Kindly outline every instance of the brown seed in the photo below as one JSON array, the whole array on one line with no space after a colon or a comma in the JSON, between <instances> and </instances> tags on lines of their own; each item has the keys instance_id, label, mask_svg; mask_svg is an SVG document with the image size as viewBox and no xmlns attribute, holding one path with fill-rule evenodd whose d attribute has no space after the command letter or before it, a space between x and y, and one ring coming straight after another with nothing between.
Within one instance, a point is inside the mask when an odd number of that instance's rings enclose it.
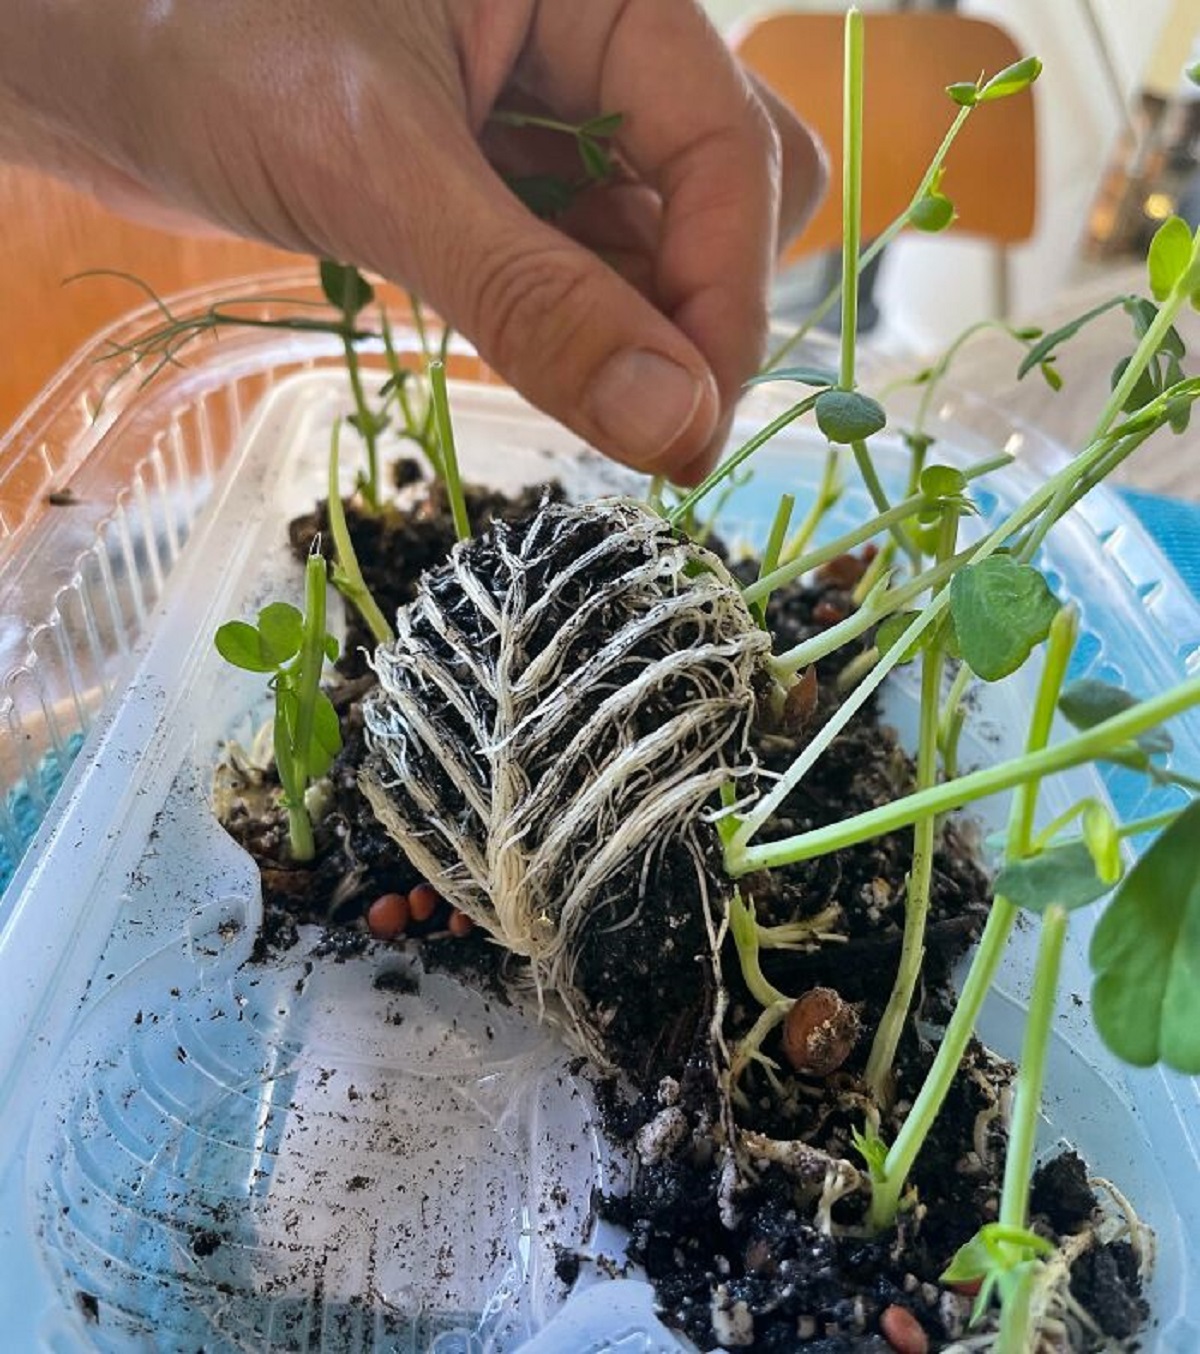
<instances>
[{"instance_id":1,"label":"brown seed","mask_svg":"<svg viewBox=\"0 0 1200 1354\"><path fill-rule=\"evenodd\" d=\"M819 694L819 689L815 664L805 669L788 691L784 704L783 723L786 730L790 732L799 732L806 726L816 712Z\"/></svg>"},{"instance_id":2,"label":"brown seed","mask_svg":"<svg viewBox=\"0 0 1200 1354\"><path fill-rule=\"evenodd\" d=\"M368 928L377 939L391 939L402 933L408 924L410 912L408 901L404 895L397 893L390 893L379 896L370 906L367 913Z\"/></svg>"},{"instance_id":3,"label":"brown seed","mask_svg":"<svg viewBox=\"0 0 1200 1354\"><path fill-rule=\"evenodd\" d=\"M416 922L427 922L432 918L441 900L440 896L434 887L428 883L421 883L412 889L407 897L412 918Z\"/></svg>"},{"instance_id":4,"label":"brown seed","mask_svg":"<svg viewBox=\"0 0 1200 1354\"><path fill-rule=\"evenodd\" d=\"M826 599L822 599L816 603L812 611L812 620L815 625L834 625L846 619L846 611Z\"/></svg>"},{"instance_id":5,"label":"brown seed","mask_svg":"<svg viewBox=\"0 0 1200 1354\"><path fill-rule=\"evenodd\" d=\"M884 1310L880 1319L880 1329L885 1339L897 1354L927 1354L929 1347L928 1337L916 1317L904 1307L894 1304Z\"/></svg>"},{"instance_id":6,"label":"brown seed","mask_svg":"<svg viewBox=\"0 0 1200 1354\"><path fill-rule=\"evenodd\" d=\"M821 566L816 575L818 581L842 590L851 590L860 580L869 562L861 556L847 553L838 556Z\"/></svg>"},{"instance_id":7,"label":"brown seed","mask_svg":"<svg viewBox=\"0 0 1200 1354\"><path fill-rule=\"evenodd\" d=\"M842 1066L853 1050L859 1033L859 1020L856 1008L843 1000L837 992L830 988L818 987L810 990L794 1002L785 1020L783 1032L783 1050L790 1064L798 1072L821 1077L828 1076Z\"/></svg>"},{"instance_id":8,"label":"brown seed","mask_svg":"<svg viewBox=\"0 0 1200 1354\"><path fill-rule=\"evenodd\" d=\"M472 919L466 914L456 909L451 912L448 924L448 928L451 935L459 938L464 937L472 931L474 924Z\"/></svg>"},{"instance_id":9,"label":"brown seed","mask_svg":"<svg viewBox=\"0 0 1200 1354\"><path fill-rule=\"evenodd\" d=\"M973 1279L966 1279L945 1284L947 1288L959 1295L973 1298L978 1295L982 1286L982 1278L977 1277Z\"/></svg>"}]
</instances>

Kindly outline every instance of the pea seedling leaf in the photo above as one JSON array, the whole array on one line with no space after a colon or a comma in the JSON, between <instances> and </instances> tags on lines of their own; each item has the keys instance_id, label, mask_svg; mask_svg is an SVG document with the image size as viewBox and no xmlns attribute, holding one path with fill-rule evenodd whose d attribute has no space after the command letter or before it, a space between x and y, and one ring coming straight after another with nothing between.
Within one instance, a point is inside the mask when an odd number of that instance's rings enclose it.
<instances>
[{"instance_id":1,"label":"pea seedling leaf","mask_svg":"<svg viewBox=\"0 0 1200 1354\"><path fill-rule=\"evenodd\" d=\"M339 721L336 711L325 692L318 690L314 705L312 738L308 754L308 771L311 778L315 779L325 775L342 745Z\"/></svg>"},{"instance_id":2,"label":"pea seedling leaf","mask_svg":"<svg viewBox=\"0 0 1200 1354\"><path fill-rule=\"evenodd\" d=\"M1151 845L1119 887L1094 932L1089 957L1095 976L1092 991L1093 1015L1102 1038L1112 1052L1133 1066L1149 1066L1160 1061L1181 1073L1200 1076L1200 803L1197 799Z\"/></svg>"},{"instance_id":3,"label":"pea seedling leaf","mask_svg":"<svg viewBox=\"0 0 1200 1354\"><path fill-rule=\"evenodd\" d=\"M920 613L915 611L902 611L890 615L881 622L876 632L875 644L881 654L888 652L901 642L907 629ZM897 662L902 665L914 661L926 643L927 631L904 650Z\"/></svg>"},{"instance_id":4,"label":"pea seedling leaf","mask_svg":"<svg viewBox=\"0 0 1200 1354\"><path fill-rule=\"evenodd\" d=\"M335 662L339 656L340 652L340 645L336 637L331 634L326 634L324 638L323 646L326 657L331 662Z\"/></svg>"},{"instance_id":5,"label":"pea seedling leaf","mask_svg":"<svg viewBox=\"0 0 1200 1354\"><path fill-rule=\"evenodd\" d=\"M219 627L214 638L215 646L223 658L232 665L251 672L274 673L278 665L264 655L260 633L255 626L243 621L235 620L226 623Z\"/></svg>"},{"instance_id":6,"label":"pea seedling leaf","mask_svg":"<svg viewBox=\"0 0 1200 1354\"><path fill-rule=\"evenodd\" d=\"M353 319L374 297L373 288L355 267L328 259L322 259L319 264L319 273L322 290L327 299L349 319Z\"/></svg>"},{"instance_id":7,"label":"pea seedling leaf","mask_svg":"<svg viewBox=\"0 0 1200 1354\"><path fill-rule=\"evenodd\" d=\"M1063 388L1063 378L1054 365L1054 359L1048 359L1038 364L1039 371L1048 386L1057 393Z\"/></svg>"},{"instance_id":8,"label":"pea seedling leaf","mask_svg":"<svg viewBox=\"0 0 1200 1354\"><path fill-rule=\"evenodd\" d=\"M1020 564L1009 555L996 554L976 564L967 565L955 574L950 585L950 609L962 657L979 677L994 682L1018 670L1035 646L1045 638L1060 606L1040 572L1031 566Z\"/></svg>"},{"instance_id":9,"label":"pea seedling leaf","mask_svg":"<svg viewBox=\"0 0 1200 1354\"><path fill-rule=\"evenodd\" d=\"M884 1140L868 1127L864 1130L852 1129L851 1134L852 1145L867 1165L872 1180L881 1181L886 1179L886 1163L888 1148Z\"/></svg>"},{"instance_id":10,"label":"pea seedling leaf","mask_svg":"<svg viewBox=\"0 0 1200 1354\"><path fill-rule=\"evenodd\" d=\"M815 415L820 430L831 442L845 444L864 440L882 429L886 424L886 413L878 402L856 391L829 388L818 397L815 406Z\"/></svg>"},{"instance_id":11,"label":"pea seedling leaf","mask_svg":"<svg viewBox=\"0 0 1200 1354\"><path fill-rule=\"evenodd\" d=\"M982 1319L990 1305L993 1293L998 1285L1002 1286L1025 1267L1038 1259L1052 1254L1054 1249L1049 1242L1029 1229L998 1223L983 1225L978 1232L959 1249L940 1277L943 1283L960 1283L983 1280L973 1307L971 1321L976 1322Z\"/></svg>"},{"instance_id":12,"label":"pea seedling leaf","mask_svg":"<svg viewBox=\"0 0 1200 1354\"><path fill-rule=\"evenodd\" d=\"M1067 684L1060 693L1058 705L1062 714L1077 729L1086 730L1137 705L1139 700L1128 691L1095 678L1083 678ZM1148 755L1167 754L1173 750L1173 739L1167 731L1161 727L1152 729L1140 735L1136 741L1139 749Z\"/></svg>"},{"instance_id":13,"label":"pea seedling leaf","mask_svg":"<svg viewBox=\"0 0 1200 1354\"><path fill-rule=\"evenodd\" d=\"M563 213L571 203L577 193L575 187L562 177L552 174L535 174L526 176L511 176L506 181L514 193L534 215L544 220L551 220Z\"/></svg>"},{"instance_id":14,"label":"pea seedling leaf","mask_svg":"<svg viewBox=\"0 0 1200 1354\"><path fill-rule=\"evenodd\" d=\"M1024 378L1033 368L1044 362L1056 348L1073 337L1090 322L1119 305L1124 305L1129 298L1125 296L1118 296L1109 299L1056 329L1045 334L1027 351L1018 368L1018 379Z\"/></svg>"},{"instance_id":15,"label":"pea seedling leaf","mask_svg":"<svg viewBox=\"0 0 1200 1354\"><path fill-rule=\"evenodd\" d=\"M1135 413L1141 409L1159 394L1159 383L1156 378L1155 365L1152 361L1140 374L1122 406L1122 412ZM1110 388L1115 390L1131 361L1129 356L1118 362L1111 375Z\"/></svg>"},{"instance_id":16,"label":"pea seedling leaf","mask_svg":"<svg viewBox=\"0 0 1200 1354\"><path fill-rule=\"evenodd\" d=\"M976 82L957 82L946 86L946 92L952 101L961 107L973 107L979 100L979 88Z\"/></svg>"},{"instance_id":17,"label":"pea seedling leaf","mask_svg":"<svg viewBox=\"0 0 1200 1354\"><path fill-rule=\"evenodd\" d=\"M592 180L603 181L610 177L613 168L611 158L604 146L590 136L580 134L577 142L581 159L586 175Z\"/></svg>"},{"instance_id":18,"label":"pea seedling leaf","mask_svg":"<svg viewBox=\"0 0 1200 1354\"><path fill-rule=\"evenodd\" d=\"M1083 841L1091 856L1098 878L1110 886L1119 881L1123 872L1119 834L1117 826L1109 809L1098 800L1089 799L1085 804L1081 819L1081 826Z\"/></svg>"},{"instance_id":19,"label":"pea seedling leaf","mask_svg":"<svg viewBox=\"0 0 1200 1354\"><path fill-rule=\"evenodd\" d=\"M837 375L829 370L810 366L793 366L776 368L757 374L744 383L748 387L778 381L791 381L818 388L831 387L837 382Z\"/></svg>"},{"instance_id":20,"label":"pea seedling leaf","mask_svg":"<svg viewBox=\"0 0 1200 1354\"><path fill-rule=\"evenodd\" d=\"M924 467L919 478L919 489L925 497L935 500L952 498L962 493L966 488L967 480L964 474L955 467L939 464L935 464Z\"/></svg>"},{"instance_id":21,"label":"pea seedling leaf","mask_svg":"<svg viewBox=\"0 0 1200 1354\"><path fill-rule=\"evenodd\" d=\"M990 102L1013 96L1027 89L1040 76L1042 69L1042 62L1037 57L1031 56L1022 59L1005 68L989 79L980 89L978 102L983 103Z\"/></svg>"},{"instance_id":22,"label":"pea seedling leaf","mask_svg":"<svg viewBox=\"0 0 1200 1354\"><path fill-rule=\"evenodd\" d=\"M1106 882L1098 876L1095 862L1087 844L1080 839L1052 847L1035 856L1011 862L1002 868L995 880L995 892L1022 909L1040 914L1053 904L1070 912L1095 901L1111 890L1113 881Z\"/></svg>"},{"instance_id":23,"label":"pea seedling leaf","mask_svg":"<svg viewBox=\"0 0 1200 1354\"><path fill-rule=\"evenodd\" d=\"M261 609L258 616L258 628L262 655L275 668L280 667L298 653L303 639L303 618L301 612L293 605L283 602L273 602Z\"/></svg>"},{"instance_id":24,"label":"pea seedling leaf","mask_svg":"<svg viewBox=\"0 0 1200 1354\"><path fill-rule=\"evenodd\" d=\"M945 229L954 221L956 213L952 201L942 193L929 192L914 204L909 214L909 223L916 228L927 233L936 233Z\"/></svg>"},{"instance_id":25,"label":"pea seedling leaf","mask_svg":"<svg viewBox=\"0 0 1200 1354\"><path fill-rule=\"evenodd\" d=\"M1158 227L1148 249L1147 262L1150 289L1156 301L1163 302L1190 265L1193 247L1192 232L1185 221L1177 216L1171 216Z\"/></svg>"}]
</instances>

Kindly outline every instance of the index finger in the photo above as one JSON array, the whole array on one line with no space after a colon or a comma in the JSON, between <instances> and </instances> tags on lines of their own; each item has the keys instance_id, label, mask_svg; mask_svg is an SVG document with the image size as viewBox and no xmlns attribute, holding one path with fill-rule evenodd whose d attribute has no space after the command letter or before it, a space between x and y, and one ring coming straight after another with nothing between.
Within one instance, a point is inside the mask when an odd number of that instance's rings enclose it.
<instances>
[{"instance_id":1,"label":"index finger","mask_svg":"<svg viewBox=\"0 0 1200 1354\"><path fill-rule=\"evenodd\" d=\"M662 233L656 267L656 291L665 312L705 355L713 370L723 404L727 409L759 362L767 318L767 295L776 239L780 170L779 142L770 117L720 37L693 0L594 0L585 7L541 0L522 67L522 79L564 115L581 118L603 111L623 114L618 140L624 158L660 193L663 203Z\"/></svg>"}]
</instances>

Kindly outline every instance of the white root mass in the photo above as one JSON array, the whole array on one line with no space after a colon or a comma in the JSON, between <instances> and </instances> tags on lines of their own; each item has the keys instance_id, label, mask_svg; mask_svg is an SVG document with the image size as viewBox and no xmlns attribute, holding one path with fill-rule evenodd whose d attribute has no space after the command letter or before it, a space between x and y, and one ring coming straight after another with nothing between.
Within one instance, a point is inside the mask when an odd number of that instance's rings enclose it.
<instances>
[{"instance_id":1,"label":"white root mass","mask_svg":"<svg viewBox=\"0 0 1200 1354\"><path fill-rule=\"evenodd\" d=\"M748 735L770 641L751 617L734 582L717 556L677 536L664 520L637 502L615 499L579 506L544 503L532 518L520 524L497 523L483 536L455 547L447 564L425 576L414 601L396 616L396 640L374 654L379 687L364 706L369 758L360 781L378 817L415 865L459 908L509 950L527 959L540 998L556 993L576 1026L586 1018L571 984L583 934L605 894L604 928L627 926L642 905L646 868L668 840L682 837L721 786L744 768ZM628 876L618 915L612 914L612 887Z\"/></svg>"}]
</instances>

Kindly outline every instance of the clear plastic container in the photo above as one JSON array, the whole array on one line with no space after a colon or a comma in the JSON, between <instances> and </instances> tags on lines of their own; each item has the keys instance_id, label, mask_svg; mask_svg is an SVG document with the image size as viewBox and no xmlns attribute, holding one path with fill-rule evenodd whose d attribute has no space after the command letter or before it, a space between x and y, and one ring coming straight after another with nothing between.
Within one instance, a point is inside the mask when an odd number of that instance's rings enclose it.
<instances>
[{"instance_id":1,"label":"clear plastic container","mask_svg":"<svg viewBox=\"0 0 1200 1354\"><path fill-rule=\"evenodd\" d=\"M620 1262L621 1238L592 1228L591 1191L621 1180L623 1163L606 1152L588 1092L550 1032L385 948L342 963L313 952L313 936L269 963L246 965L262 911L255 867L216 825L206 803L217 742L250 727L261 711L262 679L225 668L211 647L216 625L279 595L300 598L301 576L287 554L284 523L323 493L329 427L348 402L333 346L307 336L258 334L205 348L192 368L110 408L107 426L85 425L94 445L59 458L88 508L76 521L78 556L20 679L38 686L34 714L67 707L87 741L0 907L0 1320L12 1349L204 1350L672 1350L680 1345L655 1319L649 1287L589 1264L570 1293L553 1274L559 1244ZM1050 1073L1044 1143L1067 1139L1129 1195L1160 1238L1148 1348L1200 1349L1200 1159L1196 1085L1155 1072L1131 1073L1109 1059L1086 1021L1088 914L1073 918ZM1116 500L1101 492L1052 539L1043 564L1084 613L1081 669L1148 691L1200 662L1200 611ZM456 383L452 394L464 473L508 488L558 475L582 494L625 488L631 480L505 390L475 380ZM984 516L994 518L1048 468L1055 451L985 408L948 404L939 414L939 453L968 461L1007 445L1019 461L988 481ZM773 443L726 517L749 537L761 534L779 488L812 492L824 449L800 428ZM1031 673L987 691L966 754L976 761L1009 755L1019 742ZM1036 934L1020 931L980 1032L1003 1053L1016 1053ZM141 590L142 609L92 643L86 618ZM1079 771L1047 788L1046 814L1099 787L1095 772ZM1180 764L1200 767L1200 720L1176 726ZM866 501L851 489L828 526L834 532L862 515ZM888 699L897 724L910 723L914 695L901 679ZM1145 811L1119 777L1109 787L1124 813ZM745 432L780 395L769 391L742 418ZM102 560L129 559L119 580L106 578ZM880 459L898 470L899 451L885 444Z\"/></svg>"}]
</instances>

